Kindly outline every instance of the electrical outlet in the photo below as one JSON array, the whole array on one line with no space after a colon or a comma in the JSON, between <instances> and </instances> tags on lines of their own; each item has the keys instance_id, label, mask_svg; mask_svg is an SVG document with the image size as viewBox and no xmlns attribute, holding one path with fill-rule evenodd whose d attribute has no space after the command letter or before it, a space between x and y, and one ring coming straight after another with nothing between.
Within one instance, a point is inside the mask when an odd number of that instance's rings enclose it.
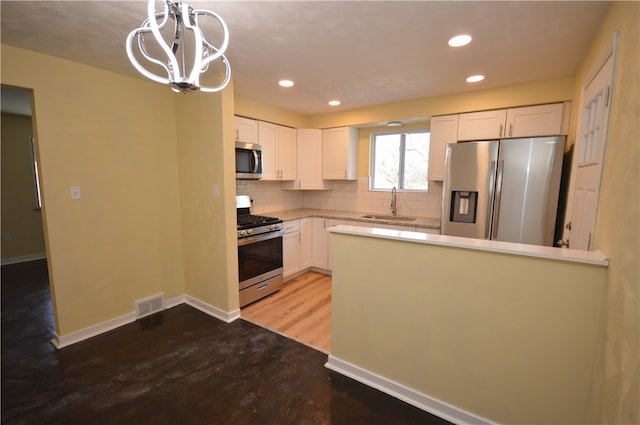
<instances>
[{"instance_id":1,"label":"electrical outlet","mask_svg":"<svg viewBox=\"0 0 640 425\"><path fill-rule=\"evenodd\" d=\"M12 241L12 233L5 233L4 236L4 240L7 241Z\"/></svg>"},{"instance_id":2,"label":"electrical outlet","mask_svg":"<svg viewBox=\"0 0 640 425\"><path fill-rule=\"evenodd\" d=\"M213 197L219 197L219 188L218 184L215 184L213 187Z\"/></svg>"}]
</instances>

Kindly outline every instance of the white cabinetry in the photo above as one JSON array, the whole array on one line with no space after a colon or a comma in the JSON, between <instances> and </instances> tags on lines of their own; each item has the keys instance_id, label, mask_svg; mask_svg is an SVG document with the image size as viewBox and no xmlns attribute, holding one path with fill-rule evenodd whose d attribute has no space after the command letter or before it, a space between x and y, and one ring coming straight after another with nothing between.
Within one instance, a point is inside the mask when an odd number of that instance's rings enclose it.
<instances>
[{"instance_id":1,"label":"white cabinetry","mask_svg":"<svg viewBox=\"0 0 640 425\"><path fill-rule=\"evenodd\" d=\"M312 218L304 218L299 220L300 249L300 270L306 270L312 266Z\"/></svg>"},{"instance_id":2,"label":"white cabinetry","mask_svg":"<svg viewBox=\"0 0 640 425\"><path fill-rule=\"evenodd\" d=\"M328 269L327 257L328 239L326 228L326 219L322 218L312 217L312 267L324 269Z\"/></svg>"},{"instance_id":3,"label":"white cabinetry","mask_svg":"<svg viewBox=\"0 0 640 425\"><path fill-rule=\"evenodd\" d=\"M526 137L545 136L562 134L563 114L564 105L561 103L517 108L507 110L505 137Z\"/></svg>"},{"instance_id":4,"label":"white cabinetry","mask_svg":"<svg viewBox=\"0 0 640 425\"><path fill-rule=\"evenodd\" d=\"M549 104L524 107L459 114L458 141L495 139L504 138L545 136L567 134L570 102Z\"/></svg>"},{"instance_id":5,"label":"white cabinetry","mask_svg":"<svg viewBox=\"0 0 640 425\"><path fill-rule=\"evenodd\" d=\"M356 127L341 127L322 130L322 141L323 145L322 158L322 178L328 180L357 180L358 134Z\"/></svg>"},{"instance_id":6,"label":"white cabinetry","mask_svg":"<svg viewBox=\"0 0 640 425\"><path fill-rule=\"evenodd\" d=\"M445 145L449 143L457 143L458 121L458 115L449 115L447 116L437 116L431 118L430 131L429 157L428 174L428 180L433 181L442 181L444 177L444 163Z\"/></svg>"},{"instance_id":7,"label":"white cabinetry","mask_svg":"<svg viewBox=\"0 0 640 425\"><path fill-rule=\"evenodd\" d=\"M312 223L313 228L312 233L312 266L315 267L327 270L331 270L332 266L332 257L331 253L332 249L331 239L328 230L331 227L339 225L347 224L346 220L327 219L314 217Z\"/></svg>"},{"instance_id":8,"label":"white cabinetry","mask_svg":"<svg viewBox=\"0 0 640 425\"><path fill-rule=\"evenodd\" d=\"M283 227L284 232L283 239L283 278L286 279L301 270L300 255L300 229L299 220L285 221Z\"/></svg>"},{"instance_id":9,"label":"white cabinetry","mask_svg":"<svg viewBox=\"0 0 640 425\"><path fill-rule=\"evenodd\" d=\"M301 190L326 190L331 188L332 182L323 180L322 175L322 130L318 129L296 129L297 178L290 189Z\"/></svg>"},{"instance_id":10,"label":"white cabinetry","mask_svg":"<svg viewBox=\"0 0 640 425\"><path fill-rule=\"evenodd\" d=\"M304 218L297 220L292 220L284 222L283 251L283 278L286 280L307 269L312 266L312 218Z\"/></svg>"},{"instance_id":11,"label":"white cabinetry","mask_svg":"<svg viewBox=\"0 0 640 425\"><path fill-rule=\"evenodd\" d=\"M260 121L258 124L259 143L262 147L263 172L262 176L262 180L295 180L296 176L296 134L295 129L290 128Z\"/></svg>"},{"instance_id":12,"label":"white cabinetry","mask_svg":"<svg viewBox=\"0 0 640 425\"><path fill-rule=\"evenodd\" d=\"M459 114L458 141L473 140L479 140L498 139L503 137L507 110L492 110L479 112Z\"/></svg>"},{"instance_id":13,"label":"white cabinetry","mask_svg":"<svg viewBox=\"0 0 640 425\"><path fill-rule=\"evenodd\" d=\"M258 143L258 121L256 120L246 118L237 116L234 116L235 137L235 141L243 142L248 143Z\"/></svg>"}]
</instances>

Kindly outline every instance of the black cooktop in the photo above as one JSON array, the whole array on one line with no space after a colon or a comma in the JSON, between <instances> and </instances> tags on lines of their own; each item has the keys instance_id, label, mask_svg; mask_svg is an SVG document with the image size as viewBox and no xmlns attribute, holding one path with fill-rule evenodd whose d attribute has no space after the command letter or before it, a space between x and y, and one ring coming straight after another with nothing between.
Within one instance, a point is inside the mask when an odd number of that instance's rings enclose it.
<instances>
[{"instance_id":1,"label":"black cooktop","mask_svg":"<svg viewBox=\"0 0 640 425\"><path fill-rule=\"evenodd\" d=\"M282 223L281 219L274 217L258 215L246 214L242 214L238 211L237 220L237 229L239 230L252 228L259 227L265 225L271 224Z\"/></svg>"}]
</instances>

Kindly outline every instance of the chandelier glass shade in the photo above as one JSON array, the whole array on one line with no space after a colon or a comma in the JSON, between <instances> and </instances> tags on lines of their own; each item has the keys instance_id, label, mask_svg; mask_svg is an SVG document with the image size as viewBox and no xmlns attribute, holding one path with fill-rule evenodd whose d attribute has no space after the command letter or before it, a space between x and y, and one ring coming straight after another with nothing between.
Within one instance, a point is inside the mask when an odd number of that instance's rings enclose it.
<instances>
[{"instance_id":1,"label":"chandelier glass shade","mask_svg":"<svg viewBox=\"0 0 640 425\"><path fill-rule=\"evenodd\" d=\"M126 40L126 52L131 63L143 76L160 83L170 85L173 91L185 93L189 91L217 92L225 88L230 81L231 71L229 62L224 54L229 44L229 30L221 16L214 12L202 9L193 9L185 3L169 1L148 0L148 16L139 27L130 32ZM205 38L205 31L222 39L218 48ZM202 85L200 79L207 73L207 85ZM163 2L162 11L157 11L155 6ZM210 85L209 80L215 80Z\"/></svg>"}]
</instances>

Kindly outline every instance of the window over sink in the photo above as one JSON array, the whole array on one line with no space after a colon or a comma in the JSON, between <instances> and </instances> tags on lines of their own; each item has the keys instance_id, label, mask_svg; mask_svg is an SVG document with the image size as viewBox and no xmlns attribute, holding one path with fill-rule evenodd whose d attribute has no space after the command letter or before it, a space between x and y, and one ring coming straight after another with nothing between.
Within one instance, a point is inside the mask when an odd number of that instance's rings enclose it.
<instances>
[{"instance_id":1,"label":"window over sink","mask_svg":"<svg viewBox=\"0 0 640 425\"><path fill-rule=\"evenodd\" d=\"M371 135L371 157L369 187L371 191L382 190L391 190L394 186L397 190L410 191L428 191L428 167L430 132L425 130L375 134Z\"/></svg>"}]
</instances>

